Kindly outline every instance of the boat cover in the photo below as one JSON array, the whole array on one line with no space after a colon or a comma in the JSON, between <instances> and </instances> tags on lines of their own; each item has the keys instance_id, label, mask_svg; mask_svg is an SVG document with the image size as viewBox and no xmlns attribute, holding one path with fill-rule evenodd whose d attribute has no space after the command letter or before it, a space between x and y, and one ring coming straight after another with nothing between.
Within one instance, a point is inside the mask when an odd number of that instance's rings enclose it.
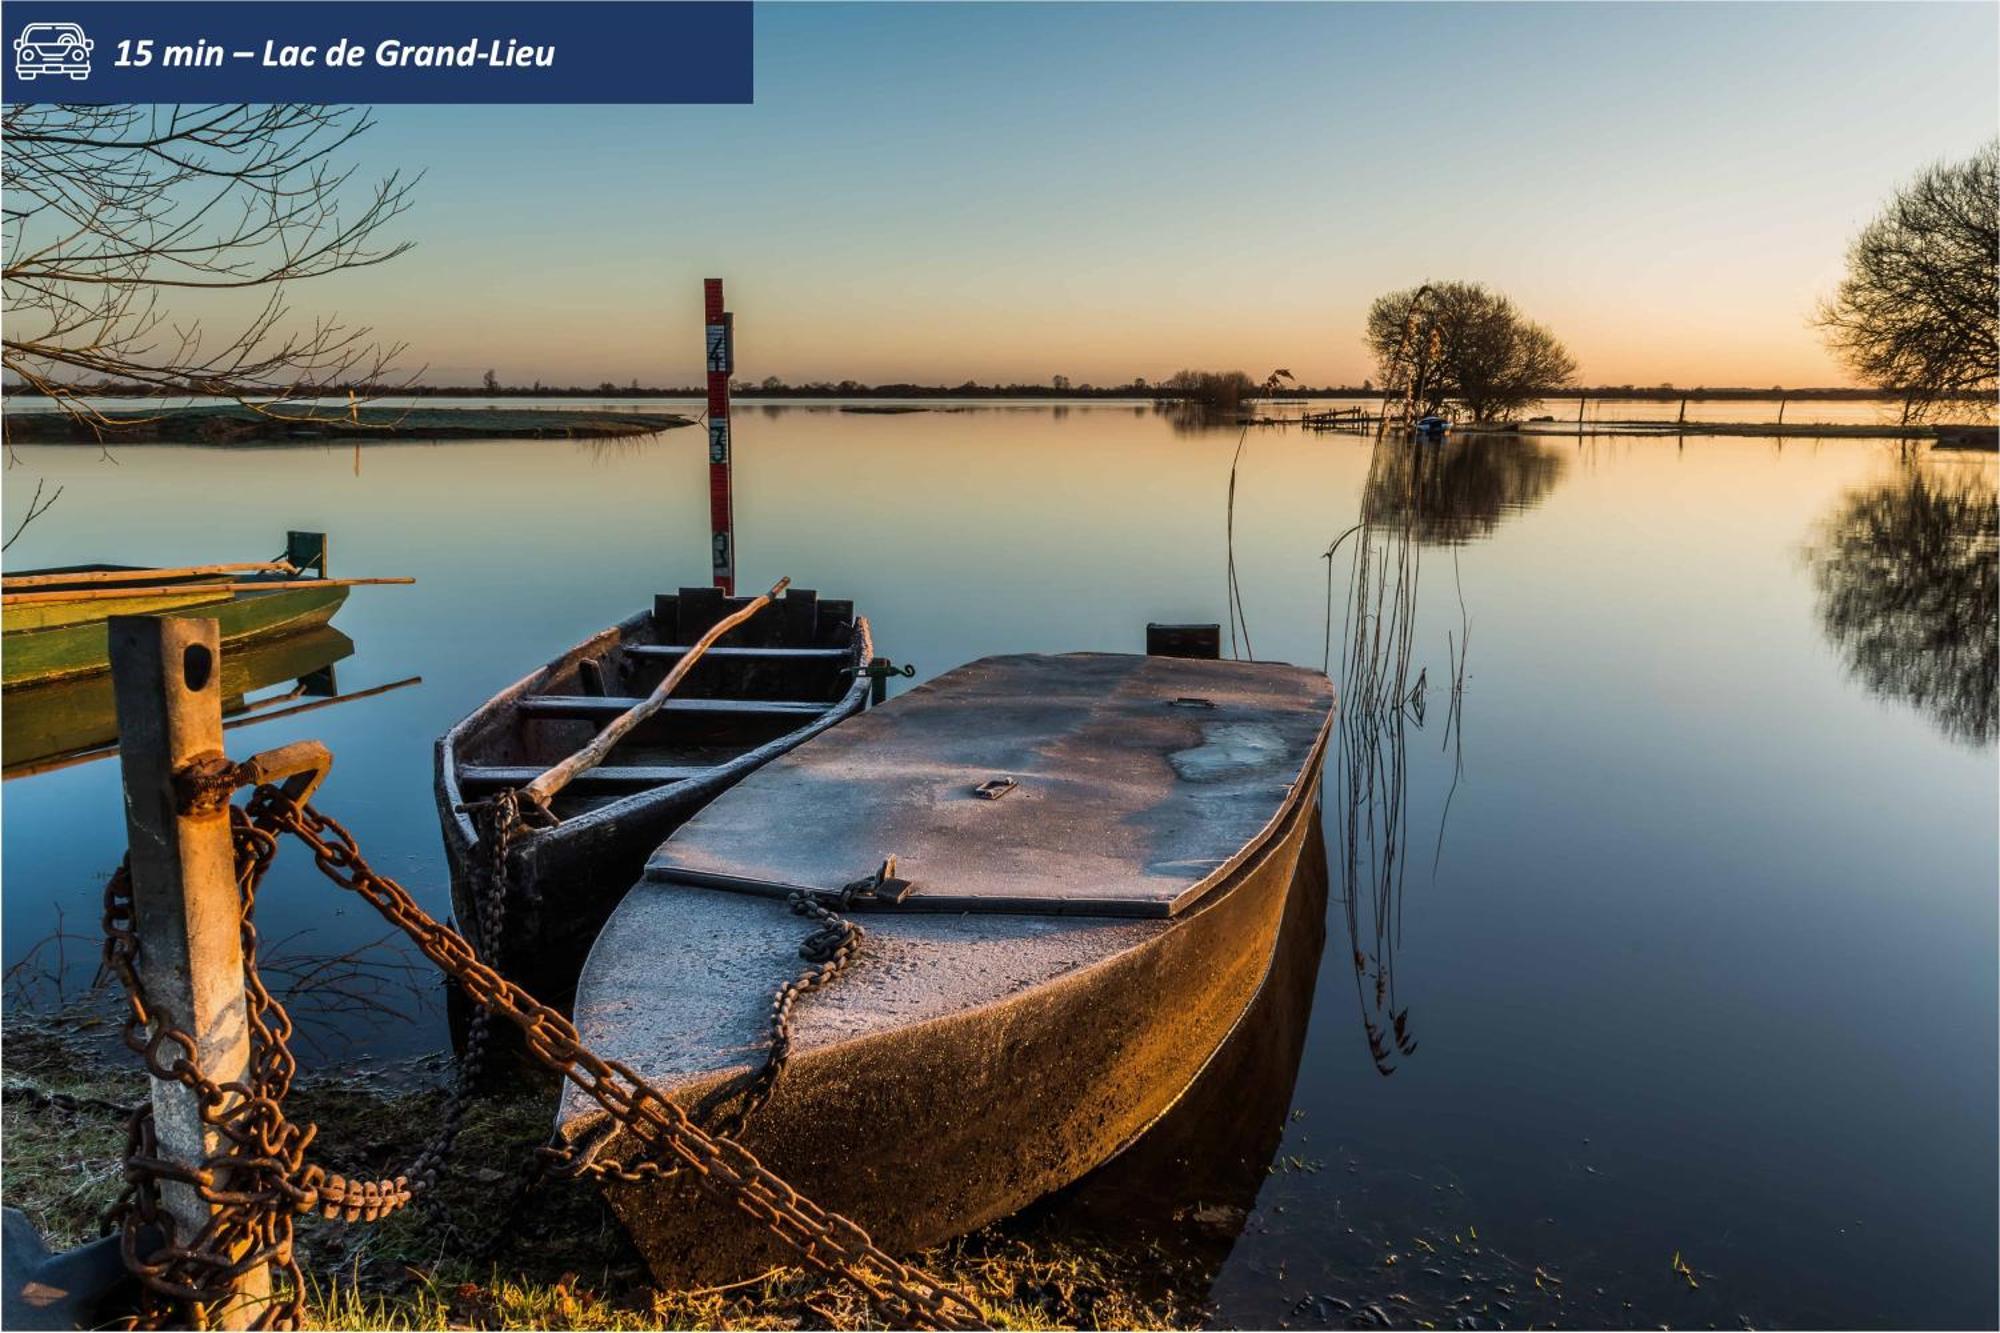
<instances>
[{"instance_id":1,"label":"boat cover","mask_svg":"<svg viewBox=\"0 0 2000 1333\"><path fill-rule=\"evenodd\" d=\"M870 874L893 855L896 875L914 886L900 910L1021 912L1164 917L1182 912L1258 847L1296 800L1307 797L1335 704L1331 682L1320 672L1288 665L1098 654L992 656L957 668L824 733L752 774L689 820L649 860L646 879L781 896L800 888L826 893Z\"/></svg>"}]
</instances>

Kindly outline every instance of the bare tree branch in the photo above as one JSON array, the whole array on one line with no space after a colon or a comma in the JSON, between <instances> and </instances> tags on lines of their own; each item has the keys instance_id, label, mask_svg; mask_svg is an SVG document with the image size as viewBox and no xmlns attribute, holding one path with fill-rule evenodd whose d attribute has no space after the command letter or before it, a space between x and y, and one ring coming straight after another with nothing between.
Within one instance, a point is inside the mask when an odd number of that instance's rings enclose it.
<instances>
[{"instance_id":1,"label":"bare tree branch","mask_svg":"<svg viewBox=\"0 0 2000 1333\"><path fill-rule=\"evenodd\" d=\"M63 488L59 485L53 494L49 496L46 502L41 501L46 479L38 479L34 494L31 498L27 511L12 533L0 545L0 553L10 548L28 526L36 519L48 511L60 497Z\"/></svg>"},{"instance_id":2,"label":"bare tree branch","mask_svg":"<svg viewBox=\"0 0 2000 1333\"><path fill-rule=\"evenodd\" d=\"M359 190L354 170L333 160L373 123L361 109L305 105L111 106L24 104L5 109L0 179L6 198L4 369L104 435L119 426L83 398L97 384L144 385L164 396L222 396L271 415L312 415L276 411L284 401L355 383L380 384L401 350L334 316L296 319L288 299L290 283L385 263L412 245L383 239L385 228L408 208L416 181L397 172ZM208 329L199 314L167 304L200 296L205 311L251 290L262 295L219 334Z\"/></svg>"},{"instance_id":3,"label":"bare tree branch","mask_svg":"<svg viewBox=\"0 0 2000 1333\"><path fill-rule=\"evenodd\" d=\"M1900 191L1850 245L1846 275L1834 297L1821 306L1816 321L1828 341L1857 377L1902 397L1904 422L1935 419L1951 406L1965 411L1967 399L1985 399L1984 413L1990 416L2000 379L2000 139L1962 163L1933 165Z\"/></svg>"}]
</instances>

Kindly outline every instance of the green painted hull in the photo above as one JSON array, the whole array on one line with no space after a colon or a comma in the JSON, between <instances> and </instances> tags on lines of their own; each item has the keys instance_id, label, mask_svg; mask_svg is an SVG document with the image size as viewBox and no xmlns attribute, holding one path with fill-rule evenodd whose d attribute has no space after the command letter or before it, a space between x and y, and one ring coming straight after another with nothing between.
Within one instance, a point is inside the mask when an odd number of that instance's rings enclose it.
<instances>
[{"instance_id":1,"label":"green painted hull","mask_svg":"<svg viewBox=\"0 0 2000 1333\"><path fill-rule=\"evenodd\" d=\"M86 622L41 629L22 629L6 633L0 641L0 680L8 689L107 671L106 619L115 615L150 612L158 608L143 603L154 600L108 598L96 603L102 613ZM345 600L349 589L340 586L240 593L224 602L201 602L184 613L217 619L223 646L291 634L328 622Z\"/></svg>"}]
</instances>

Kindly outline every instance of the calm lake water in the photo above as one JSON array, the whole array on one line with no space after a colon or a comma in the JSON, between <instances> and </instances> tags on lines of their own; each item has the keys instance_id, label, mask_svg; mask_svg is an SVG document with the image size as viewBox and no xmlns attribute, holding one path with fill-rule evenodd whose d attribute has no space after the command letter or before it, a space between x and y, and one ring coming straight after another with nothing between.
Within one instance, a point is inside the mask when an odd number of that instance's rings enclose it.
<instances>
[{"instance_id":1,"label":"calm lake water","mask_svg":"<svg viewBox=\"0 0 2000 1333\"><path fill-rule=\"evenodd\" d=\"M1996 805L1994 464L1858 440L1488 439L1427 448L1254 428L1241 449L1235 551L1249 648L1259 657L1333 666L1346 707L1324 790L1329 876L1321 951L1312 897L1250 1050L1145 1161L1053 1207L1066 1227L1109 1213L1128 1237L1151 1217L1176 1280L1207 1289L1219 1325L1345 1327L1376 1306L1394 1323L1991 1327L1996 1317ZM705 446L699 430L634 442L421 444L274 450L22 448L7 479L9 527L39 476L65 492L8 554L10 568L93 559L170 563L272 556L288 527L330 531L336 574L414 574L416 586L357 589L335 624L354 644L335 669L343 692L421 675L422 684L231 734L238 752L318 736L338 757L320 802L436 911L448 901L430 788L432 739L480 700L565 646L706 571ZM1226 621L1225 496L1238 433L1178 431L1147 405L1013 406L892 416L753 407L738 417L737 516L744 588L788 574L869 614L882 649L926 677L983 653L1142 649L1146 621ZM99 892L123 841L114 762L95 762L5 783L4 924L16 1004L52 1000L63 924L69 992L87 980ZM445 1029L426 986L338 970L302 1008L313 1059L345 1066L437 1047ZM298 971L382 936L381 922L321 884L296 853L282 857L259 903L265 940Z\"/></svg>"}]
</instances>

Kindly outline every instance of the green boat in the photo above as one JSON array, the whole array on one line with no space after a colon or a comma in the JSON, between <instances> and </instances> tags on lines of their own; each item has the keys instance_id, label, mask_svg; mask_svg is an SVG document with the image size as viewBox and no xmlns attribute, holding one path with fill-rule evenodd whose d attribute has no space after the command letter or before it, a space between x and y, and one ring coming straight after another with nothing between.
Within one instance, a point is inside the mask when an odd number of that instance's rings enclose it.
<instances>
[{"instance_id":1,"label":"green boat","mask_svg":"<svg viewBox=\"0 0 2000 1333\"><path fill-rule=\"evenodd\" d=\"M326 573L326 543L323 533L290 532L285 557L273 561L162 568L100 564L11 572L4 578L4 635L0 637L0 681L8 690L99 673L108 669L105 623L111 616L186 613L217 619L224 648L294 634L326 624L343 603L351 586L360 583L408 583L409 579L330 579Z\"/></svg>"}]
</instances>

